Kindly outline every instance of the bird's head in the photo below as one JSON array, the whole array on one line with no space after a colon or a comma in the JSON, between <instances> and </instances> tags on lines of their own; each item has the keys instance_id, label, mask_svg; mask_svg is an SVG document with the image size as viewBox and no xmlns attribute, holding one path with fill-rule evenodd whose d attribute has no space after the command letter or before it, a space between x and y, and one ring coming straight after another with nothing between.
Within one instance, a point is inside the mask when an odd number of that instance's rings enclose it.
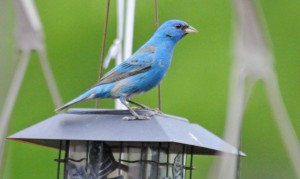
<instances>
[{"instance_id":1,"label":"bird's head","mask_svg":"<svg viewBox=\"0 0 300 179\"><path fill-rule=\"evenodd\" d=\"M180 20L171 20L167 21L160 26L156 33L157 34L161 37L159 38L165 38L170 39L176 42L178 41L186 35L192 33L198 32L195 28L189 25L185 22Z\"/></svg>"}]
</instances>

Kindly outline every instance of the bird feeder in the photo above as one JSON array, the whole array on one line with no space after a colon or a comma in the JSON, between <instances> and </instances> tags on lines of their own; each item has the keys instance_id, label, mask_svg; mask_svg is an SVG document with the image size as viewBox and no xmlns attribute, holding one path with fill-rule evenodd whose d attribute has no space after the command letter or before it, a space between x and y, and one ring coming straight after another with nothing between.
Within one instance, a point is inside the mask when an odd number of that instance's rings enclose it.
<instances>
[{"instance_id":1,"label":"bird feeder","mask_svg":"<svg viewBox=\"0 0 300 179\"><path fill-rule=\"evenodd\" d=\"M57 178L61 177L60 170L63 162L64 166L64 179L154 179L177 179L192 178L194 169L193 158L194 155L214 155L220 152L230 153L236 155L244 155L235 148L199 125L190 123L187 119L175 116L163 114L157 114L157 112L146 110L135 110L140 115L148 114L152 118L148 120L131 120L133 121L122 120L122 118L131 114L126 110L77 109L71 109L64 113L58 114L52 117L8 137L8 139L26 142L54 148L58 149L59 155L55 160L58 164ZM63 157L61 151L65 151Z\"/></svg>"}]
</instances>

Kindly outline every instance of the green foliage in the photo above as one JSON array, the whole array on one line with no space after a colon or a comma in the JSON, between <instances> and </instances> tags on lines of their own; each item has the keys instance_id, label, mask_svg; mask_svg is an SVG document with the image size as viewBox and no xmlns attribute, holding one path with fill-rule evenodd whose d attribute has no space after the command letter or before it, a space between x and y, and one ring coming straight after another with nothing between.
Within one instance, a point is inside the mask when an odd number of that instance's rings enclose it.
<instances>
[{"instance_id":1,"label":"green foliage","mask_svg":"<svg viewBox=\"0 0 300 179\"><path fill-rule=\"evenodd\" d=\"M197 0L180 1L176 0L159 1L159 18L160 22L170 19L182 19L198 29L199 33L188 36L177 45L170 70L162 84L162 92L163 112L188 118L191 122L198 123L219 136L222 136L226 116L229 78L232 59L232 38L234 21L232 1L209 0L211 1ZM60 90L65 102L80 94L97 81L98 70L105 11L105 1L95 0L84 1L80 0L65 1L57 0L49 1L35 1L44 26L49 59ZM280 179L284 178L289 179L295 178L292 168L272 116L263 84L259 82L251 96L245 114L242 149L248 156L242 159L241 174L243 179ZM296 0L284 1L271 1L260 1L266 24L272 40L278 78L284 100L299 139L300 138L299 105L300 97L299 93L300 89L300 32L300 1ZM35 54L32 58L15 107L9 132L11 134L49 117L55 114L53 105L37 58ZM52 179L56 177L56 164L53 160L58 155L56 150L9 141L7 146L5 171L3 175L5 179L30 179L35 178ZM136 10L134 45L134 51L147 40L155 30L154 19L154 1L137 1ZM206 178L214 157L201 156L196 158L195 164L197 168L194 172L194 178ZM112 42L116 34L116 1L111 1L112 5L109 22L108 47ZM137 98L137 101L152 107L157 107L156 89ZM100 105L104 108L113 108L113 100L103 100ZM85 102L74 107L94 107L94 102Z\"/></svg>"}]
</instances>

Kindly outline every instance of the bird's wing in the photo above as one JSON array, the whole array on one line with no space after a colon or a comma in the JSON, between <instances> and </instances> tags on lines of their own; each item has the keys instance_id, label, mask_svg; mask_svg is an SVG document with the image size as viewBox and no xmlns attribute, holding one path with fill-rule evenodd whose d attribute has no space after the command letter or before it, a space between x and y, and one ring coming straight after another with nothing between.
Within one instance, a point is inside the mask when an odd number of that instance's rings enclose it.
<instances>
[{"instance_id":1,"label":"bird's wing","mask_svg":"<svg viewBox=\"0 0 300 179\"><path fill-rule=\"evenodd\" d=\"M134 75L148 71L150 69L154 59L155 53L155 48L151 46L140 50L131 57L122 63L111 70L96 83L93 87L103 84L115 82Z\"/></svg>"}]
</instances>

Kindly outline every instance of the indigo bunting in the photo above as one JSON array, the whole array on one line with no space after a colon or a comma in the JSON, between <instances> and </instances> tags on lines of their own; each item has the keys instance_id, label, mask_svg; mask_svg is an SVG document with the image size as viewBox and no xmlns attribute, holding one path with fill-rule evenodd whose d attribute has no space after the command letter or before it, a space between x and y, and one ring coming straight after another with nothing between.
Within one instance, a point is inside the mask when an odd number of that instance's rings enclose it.
<instances>
[{"instance_id":1,"label":"indigo bunting","mask_svg":"<svg viewBox=\"0 0 300 179\"><path fill-rule=\"evenodd\" d=\"M179 20L169 20L162 24L157 30L151 38L130 57L122 63L111 70L107 73L93 86L87 91L78 97L72 100L56 110L58 112L78 102L99 98L118 98L128 109L133 116L127 119L147 119L147 116L138 115L126 102L131 103L143 108L147 108L147 107L130 100L130 98L146 92L158 85L165 76L169 68L172 58L174 48L178 41L183 38L186 34L197 32L197 30L183 21Z\"/></svg>"}]
</instances>

